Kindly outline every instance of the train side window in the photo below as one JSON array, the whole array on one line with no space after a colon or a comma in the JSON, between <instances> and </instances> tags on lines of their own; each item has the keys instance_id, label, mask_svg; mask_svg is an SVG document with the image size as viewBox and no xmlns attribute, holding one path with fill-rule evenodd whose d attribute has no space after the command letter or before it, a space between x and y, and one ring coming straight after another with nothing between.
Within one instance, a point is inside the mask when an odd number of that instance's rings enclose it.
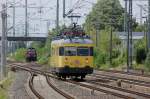
<instances>
[{"instance_id":1,"label":"train side window","mask_svg":"<svg viewBox=\"0 0 150 99\"><path fill-rule=\"evenodd\" d=\"M51 48L51 56L53 56L53 48Z\"/></svg>"},{"instance_id":2,"label":"train side window","mask_svg":"<svg viewBox=\"0 0 150 99\"><path fill-rule=\"evenodd\" d=\"M54 48L52 48L51 54L53 57L55 53L54 52Z\"/></svg>"},{"instance_id":3,"label":"train side window","mask_svg":"<svg viewBox=\"0 0 150 99\"><path fill-rule=\"evenodd\" d=\"M60 47L59 50L59 56L64 56L64 47Z\"/></svg>"},{"instance_id":4,"label":"train side window","mask_svg":"<svg viewBox=\"0 0 150 99\"><path fill-rule=\"evenodd\" d=\"M90 46L90 56L93 56L94 51L92 46L91 48Z\"/></svg>"}]
</instances>

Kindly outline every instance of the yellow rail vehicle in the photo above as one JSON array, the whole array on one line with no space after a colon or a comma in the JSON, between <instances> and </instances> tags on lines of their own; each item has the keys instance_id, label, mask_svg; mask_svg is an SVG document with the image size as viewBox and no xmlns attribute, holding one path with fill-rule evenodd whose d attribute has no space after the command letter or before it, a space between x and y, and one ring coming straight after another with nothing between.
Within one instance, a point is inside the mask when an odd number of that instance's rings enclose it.
<instances>
[{"instance_id":1,"label":"yellow rail vehicle","mask_svg":"<svg viewBox=\"0 0 150 99\"><path fill-rule=\"evenodd\" d=\"M53 67L53 71L57 76L62 77L64 78L73 76L78 77L84 78L87 74L89 74L93 73L93 44L92 40L91 40L87 38L86 39L80 38L75 38L71 39L61 39L52 41L51 46L51 66Z\"/></svg>"}]
</instances>

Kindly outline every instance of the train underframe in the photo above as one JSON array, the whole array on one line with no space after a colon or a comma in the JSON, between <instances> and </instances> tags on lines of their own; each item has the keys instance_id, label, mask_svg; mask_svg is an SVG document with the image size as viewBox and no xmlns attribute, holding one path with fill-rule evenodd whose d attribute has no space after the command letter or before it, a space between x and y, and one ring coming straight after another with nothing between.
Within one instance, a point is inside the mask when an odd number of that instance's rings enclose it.
<instances>
[{"instance_id":1,"label":"train underframe","mask_svg":"<svg viewBox=\"0 0 150 99\"><path fill-rule=\"evenodd\" d=\"M76 78L81 77L79 78L84 79L87 74L92 74L93 72L93 68L89 67L79 68L63 67L59 68L54 68L53 72L60 78L66 79L67 78Z\"/></svg>"},{"instance_id":2,"label":"train underframe","mask_svg":"<svg viewBox=\"0 0 150 99\"><path fill-rule=\"evenodd\" d=\"M27 57L26 60L28 62L37 61L37 57Z\"/></svg>"}]
</instances>

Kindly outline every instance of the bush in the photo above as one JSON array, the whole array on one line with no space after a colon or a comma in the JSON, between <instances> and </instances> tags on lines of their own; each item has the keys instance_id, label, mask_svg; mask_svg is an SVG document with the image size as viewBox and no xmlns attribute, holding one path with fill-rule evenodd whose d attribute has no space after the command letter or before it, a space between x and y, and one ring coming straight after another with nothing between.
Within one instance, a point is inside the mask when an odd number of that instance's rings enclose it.
<instances>
[{"instance_id":1,"label":"bush","mask_svg":"<svg viewBox=\"0 0 150 99\"><path fill-rule=\"evenodd\" d=\"M95 50L94 53L94 63L97 68L101 67L100 66L100 65L105 64L106 64L106 60L107 56L105 52L99 50Z\"/></svg>"},{"instance_id":2,"label":"bush","mask_svg":"<svg viewBox=\"0 0 150 99\"><path fill-rule=\"evenodd\" d=\"M119 57L117 58L112 60L112 67L116 67L124 63L124 58L123 57Z\"/></svg>"},{"instance_id":3,"label":"bush","mask_svg":"<svg viewBox=\"0 0 150 99\"><path fill-rule=\"evenodd\" d=\"M39 64L48 64L49 58L47 56L43 57L45 56L41 57L38 61Z\"/></svg>"},{"instance_id":4,"label":"bush","mask_svg":"<svg viewBox=\"0 0 150 99\"><path fill-rule=\"evenodd\" d=\"M145 61L146 57L146 52L144 48L138 48L136 52L136 62L139 64L141 64Z\"/></svg>"},{"instance_id":5,"label":"bush","mask_svg":"<svg viewBox=\"0 0 150 99\"><path fill-rule=\"evenodd\" d=\"M145 67L150 71L150 52L149 52L146 59L145 63Z\"/></svg>"},{"instance_id":6,"label":"bush","mask_svg":"<svg viewBox=\"0 0 150 99\"><path fill-rule=\"evenodd\" d=\"M12 58L16 60L17 61L25 61L25 57L26 49L24 48L20 48L22 49L17 49L17 50L14 54L13 52Z\"/></svg>"},{"instance_id":7,"label":"bush","mask_svg":"<svg viewBox=\"0 0 150 99\"><path fill-rule=\"evenodd\" d=\"M121 54L119 50L115 49L113 49L112 52L112 58L118 58L120 54Z\"/></svg>"}]
</instances>

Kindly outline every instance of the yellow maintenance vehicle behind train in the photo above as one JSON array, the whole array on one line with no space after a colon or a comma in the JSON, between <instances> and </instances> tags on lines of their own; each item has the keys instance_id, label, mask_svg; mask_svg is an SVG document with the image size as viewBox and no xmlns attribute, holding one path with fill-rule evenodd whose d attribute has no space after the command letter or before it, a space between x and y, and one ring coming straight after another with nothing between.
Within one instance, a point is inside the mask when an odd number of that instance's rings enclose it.
<instances>
[{"instance_id":1,"label":"yellow maintenance vehicle behind train","mask_svg":"<svg viewBox=\"0 0 150 99\"><path fill-rule=\"evenodd\" d=\"M68 77L81 77L81 79L85 78L86 75L89 74L93 73L93 41L86 35L83 32L75 31L67 32L65 32L58 36L56 38L52 40L51 45L51 56L50 63L52 68L52 72L56 74L59 77L65 78Z\"/></svg>"}]
</instances>

